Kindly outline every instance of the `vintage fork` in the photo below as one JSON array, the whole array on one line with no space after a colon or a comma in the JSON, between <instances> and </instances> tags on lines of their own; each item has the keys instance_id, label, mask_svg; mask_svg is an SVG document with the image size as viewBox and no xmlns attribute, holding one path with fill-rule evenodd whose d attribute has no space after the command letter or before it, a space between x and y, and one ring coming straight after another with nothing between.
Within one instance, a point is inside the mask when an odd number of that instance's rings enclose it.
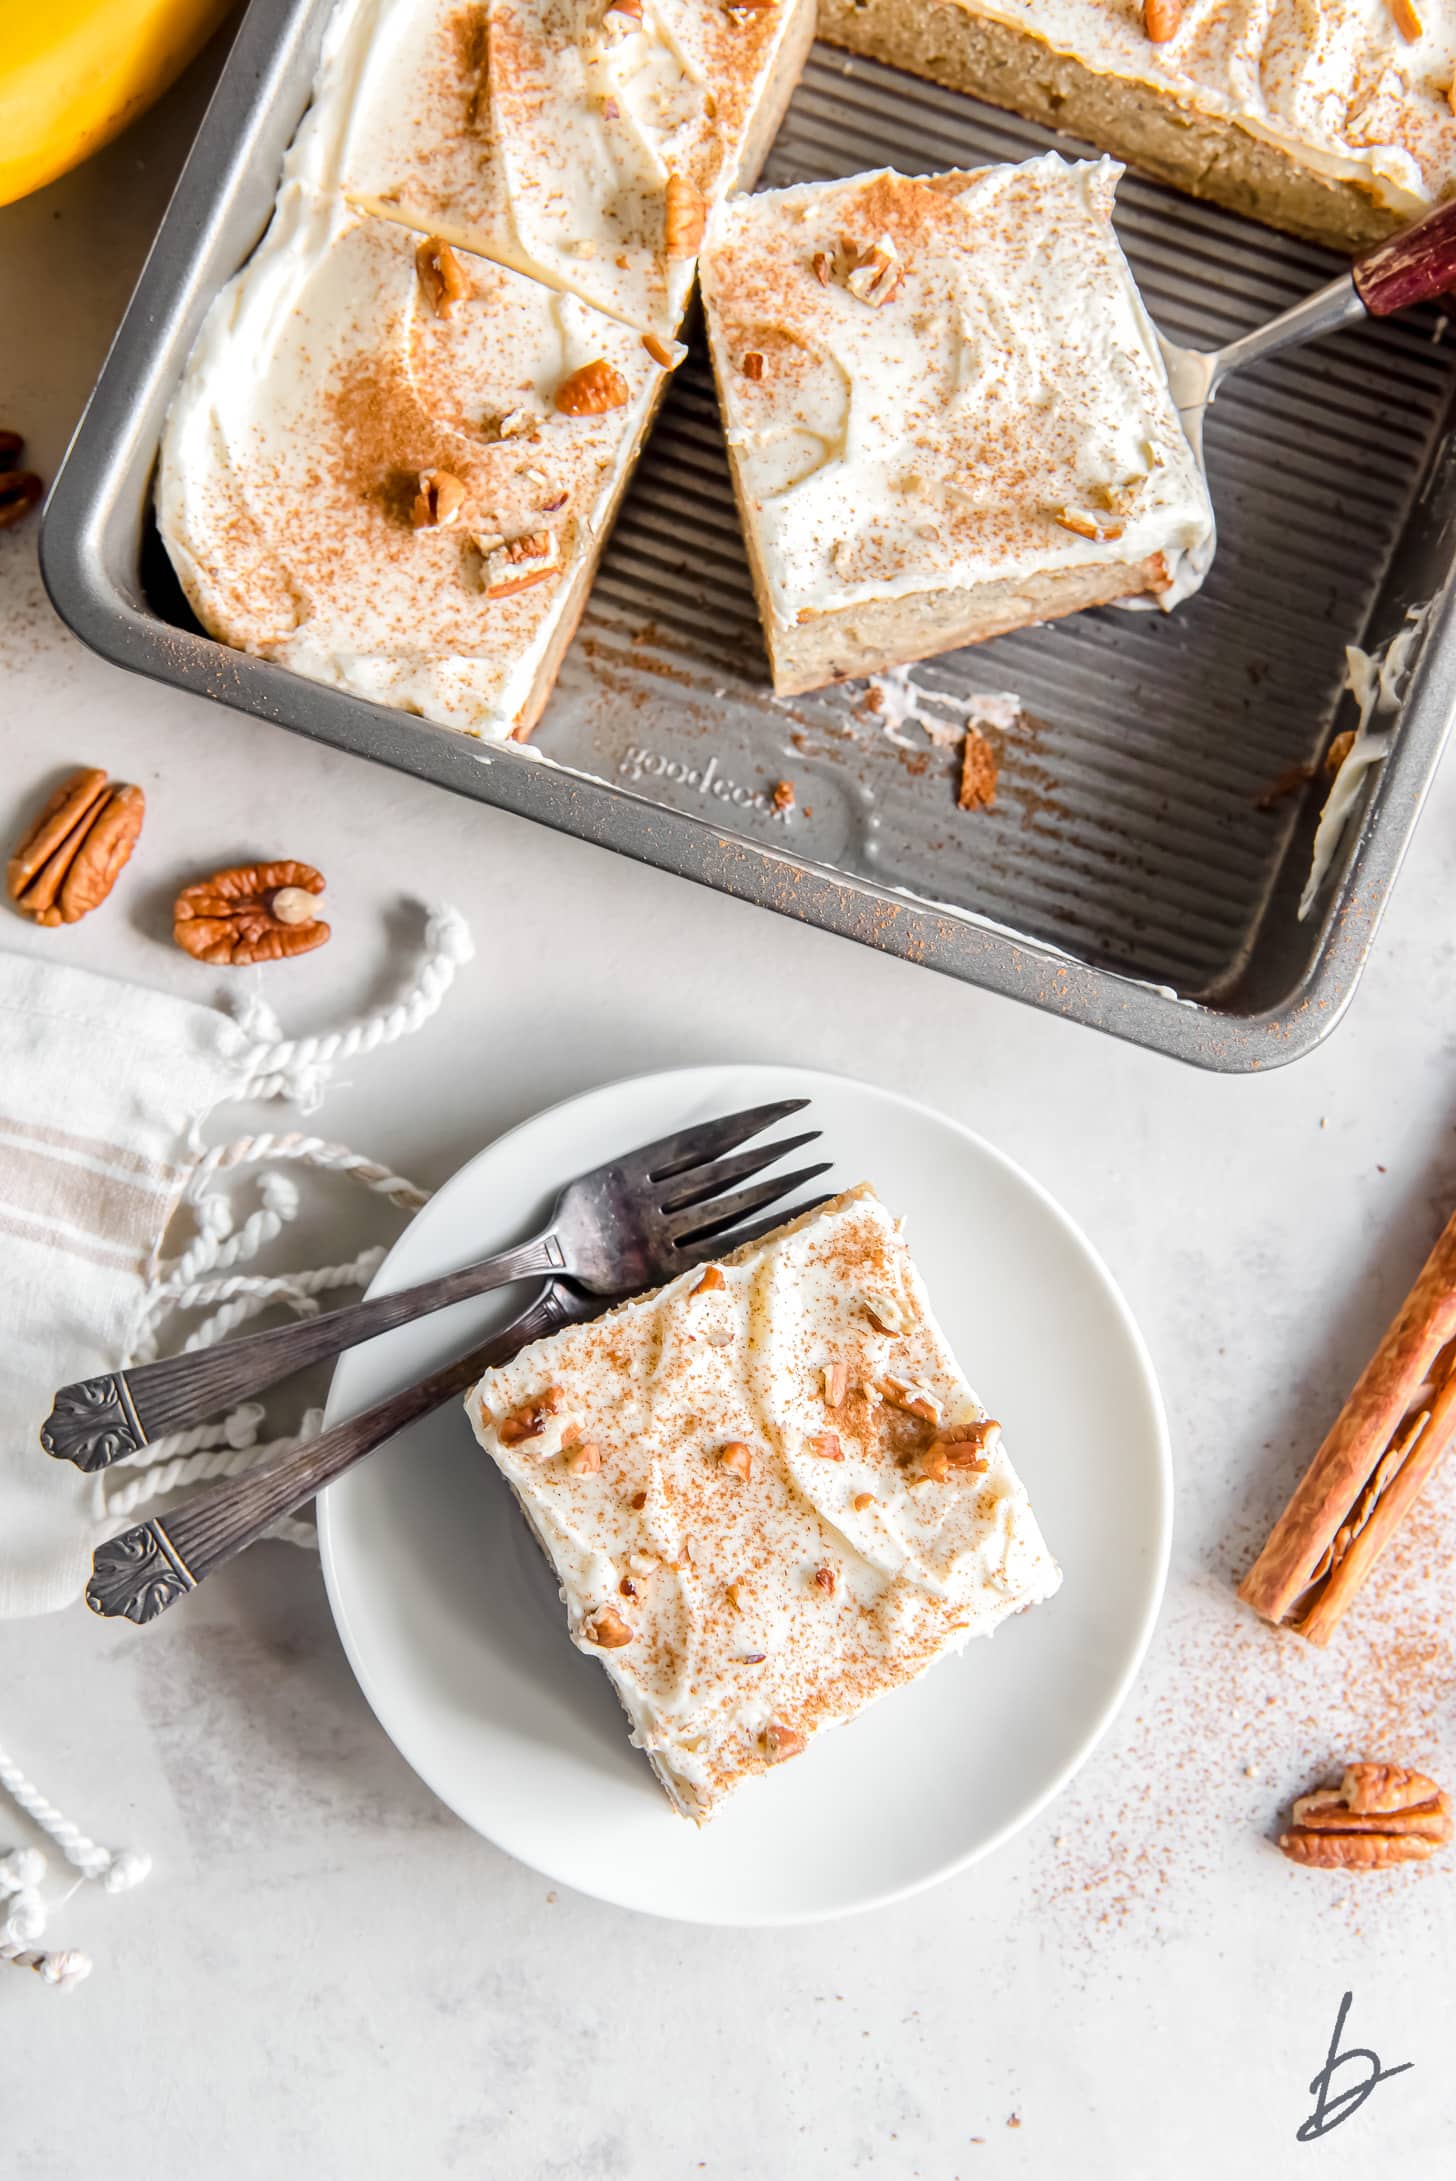
<instances>
[{"instance_id":1,"label":"vintage fork","mask_svg":"<svg viewBox=\"0 0 1456 2181\"><path fill-rule=\"evenodd\" d=\"M89 1608L105 1617L125 1617L141 1625L154 1619L217 1568L263 1536L275 1522L299 1508L360 1459L452 1397L463 1393L484 1371L511 1359L521 1348L569 1323L584 1321L609 1307L611 1298L587 1295L553 1278L518 1318L480 1347L354 1418L343 1422L272 1465L201 1492L167 1514L142 1522L96 1548L85 1596ZM726 1234L716 1233L682 1246L670 1243L676 1272L757 1238L813 1206L807 1201ZM649 1270L647 1284L661 1275ZM788 1175L776 1187L793 1184Z\"/></svg>"},{"instance_id":2,"label":"vintage fork","mask_svg":"<svg viewBox=\"0 0 1456 2181\"><path fill-rule=\"evenodd\" d=\"M209 1349L94 1377L60 1389L39 1438L45 1451L90 1473L105 1468L157 1438L206 1420L302 1369L387 1330L525 1277L562 1277L596 1297L626 1295L671 1278L692 1260L691 1251L825 1171L829 1162L820 1161L726 1196L724 1192L819 1136L817 1129L740 1152L737 1147L809 1104L802 1098L768 1103L676 1132L574 1179L560 1192L545 1228L526 1242L417 1286Z\"/></svg>"}]
</instances>

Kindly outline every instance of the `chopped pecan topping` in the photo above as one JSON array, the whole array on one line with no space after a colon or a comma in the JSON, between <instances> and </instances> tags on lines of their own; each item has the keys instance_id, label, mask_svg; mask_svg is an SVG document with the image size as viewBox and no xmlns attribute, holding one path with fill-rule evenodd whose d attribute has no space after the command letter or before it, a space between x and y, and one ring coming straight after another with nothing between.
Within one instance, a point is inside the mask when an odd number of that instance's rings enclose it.
<instances>
[{"instance_id":1,"label":"chopped pecan topping","mask_svg":"<svg viewBox=\"0 0 1456 2181\"><path fill-rule=\"evenodd\" d=\"M963 746L961 774L957 797L958 807L964 810L988 809L994 806L999 770L999 763L994 749L987 737L978 728L970 727L966 732Z\"/></svg>"},{"instance_id":2,"label":"chopped pecan topping","mask_svg":"<svg viewBox=\"0 0 1456 2181\"><path fill-rule=\"evenodd\" d=\"M879 308L889 302L899 285L904 269L895 245L888 236L882 236L872 243L861 245L846 237L842 239L841 247L846 261L845 284L851 294L872 307Z\"/></svg>"},{"instance_id":3,"label":"chopped pecan topping","mask_svg":"<svg viewBox=\"0 0 1456 2181\"><path fill-rule=\"evenodd\" d=\"M1106 519L1091 511L1068 508L1062 508L1053 512L1053 520L1059 527L1094 542L1111 542L1123 537L1125 525L1120 521Z\"/></svg>"},{"instance_id":4,"label":"chopped pecan topping","mask_svg":"<svg viewBox=\"0 0 1456 2181\"><path fill-rule=\"evenodd\" d=\"M1183 0L1143 0L1143 18L1146 35L1153 42L1167 42L1175 35L1181 23Z\"/></svg>"},{"instance_id":5,"label":"chopped pecan topping","mask_svg":"<svg viewBox=\"0 0 1456 2181\"><path fill-rule=\"evenodd\" d=\"M939 1483L947 1482L948 1476L948 1458L945 1446L935 1443L925 1450L920 1459L920 1474L923 1479Z\"/></svg>"},{"instance_id":6,"label":"chopped pecan topping","mask_svg":"<svg viewBox=\"0 0 1456 2181\"><path fill-rule=\"evenodd\" d=\"M665 194L665 246L668 259L690 259L696 255L703 237L707 208L706 199L693 182L683 175L673 173L668 176Z\"/></svg>"},{"instance_id":7,"label":"chopped pecan topping","mask_svg":"<svg viewBox=\"0 0 1456 2181\"><path fill-rule=\"evenodd\" d=\"M642 344L651 359L664 370L676 369L688 352L686 344L675 341L667 341L651 331L642 334Z\"/></svg>"},{"instance_id":8,"label":"chopped pecan topping","mask_svg":"<svg viewBox=\"0 0 1456 2181\"><path fill-rule=\"evenodd\" d=\"M465 485L449 471L430 469L419 472L418 489L411 510L411 526L416 529L448 527L458 520L466 495Z\"/></svg>"},{"instance_id":9,"label":"chopped pecan topping","mask_svg":"<svg viewBox=\"0 0 1456 2181\"><path fill-rule=\"evenodd\" d=\"M844 1361L838 1360L823 1368L823 1397L826 1408L837 1409L844 1401L848 1388L848 1366Z\"/></svg>"},{"instance_id":10,"label":"chopped pecan topping","mask_svg":"<svg viewBox=\"0 0 1456 2181\"><path fill-rule=\"evenodd\" d=\"M971 1423L948 1428L936 1443L950 1468L980 1473L989 1468L988 1449L994 1435L999 1435L1001 1427L995 1419L988 1417Z\"/></svg>"},{"instance_id":11,"label":"chopped pecan topping","mask_svg":"<svg viewBox=\"0 0 1456 2181\"><path fill-rule=\"evenodd\" d=\"M841 1461L845 1458L838 1433L827 1432L809 1437L806 1442L806 1451L815 1457L835 1461Z\"/></svg>"},{"instance_id":12,"label":"chopped pecan topping","mask_svg":"<svg viewBox=\"0 0 1456 2181\"><path fill-rule=\"evenodd\" d=\"M46 927L77 921L105 900L130 855L141 830L146 804L141 788L109 782L103 770L87 767L76 772L55 791L18 846L7 867L7 892L21 914Z\"/></svg>"},{"instance_id":13,"label":"chopped pecan topping","mask_svg":"<svg viewBox=\"0 0 1456 2181\"><path fill-rule=\"evenodd\" d=\"M771 800L774 809L779 812L786 812L794 808L796 803L796 796L793 782L786 780L781 780L774 785L771 794Z\"/></svg>"},{"instance_id":14,"label":"chopped pecan topping","mask_svg":"<svg viewBox=\"0 0 1456 2181\"><path fill-rule=\"evenodd\" d=\"M812 1587L831 1595L836 1591L837 1581L835 1571L827 1566L821 1566L814 1573L811 1579Z\"/></svg>"},{"instance_id":15,"label":"chopped pecan topping","mask_svg":"<svg viewBox=\"0 0 1456 2181\"><path fill-rule=\"evenodd\" d=\"M643 21L643 0L609 0L603 19L607 28L622 35L641 29Z\"/></svg>"},{"instance_id":16,"label":"chopped pecan topping","mask_svg":"<svg viewBox=\"0 0 1456 2181\"><path fill-rule=\"evenodd\" d=\"M593 1440L585 1440L569 1447L563 1456L563 1465L571 1475L595 1474L602 1469L602 1455L599 1443Z\"/></svg>"},{"instance_id":17,"label":"chopped pecan topping","mask_svg":"<svg viewBox=\"0 0 1456 2181\"><path fill-rule=\"evenodd\" d=\"M879 1392L886 1404L933 1424L938 1423L940 1411L938 1402L927 1390L907 1381L891 1376L884 1376L877 1383Z\"/></svg>"},{"instance_id":18,"label":"chopped pecan topping","mask_svg":"<svg viewBox=\"0 0 1456 2181\"><path fill-rule=\"evenodd\" d=\"M1394 1765L1368 1762L1349 1765L1338 1787L1318 1790L1296 1799L1292 1807L1293 1829L1280 1835L1279 1846L1286 1857L1306 1866L1343 1869L1382 1868L1402 1861L1425 1858L1450 1840L1453 1828L1449 1798L1430 1777Z\"/></svg>"},{"instance_id":19,"label":"chopped pecan topping","mask_svg":"<svg viewBox=\"0 0 1456 2181\"><path fill-rule=\"evenodd\" d=\"M833 262L829 253L821 250L814 253L811 260L812 271L820 285L826 286L830 285L833 272Z\"/></svg>"},{"instance_id":20,"label":"chopped pecan topping","mask_svg":"<svg viewBox=\"0 0 1456 2181\"><path fill-rule=\"evenodd\" d=\"M744 1482L750 1481L752 1473L752 1455L748 1445L740 1441L729 1441L718 1450L718 1459L721 1464Z\"/></svg>"},{"instance_id":21,"label":"chopped pecan topping","mask_svg":"<svg viewBox=\"0 0 1456 2181\"><path fill-rule=\"evenodd\" d=\"M625 1622L614 1607L607 1606L600 1609L592 1619L584 1624L584 1631L591 1642L601 1648L621 1648L632 1641L634 1632Z\"/></svg>"},{"instance_id":22,"label":"chopped pecan topping","mask_svg":"<svg viewBox=\"0 0 1456 2181\"><path fill-rule=\"evenodd\" d=\"M725 1585L724 1594L731 1609L736 1615L741 1615L743 1611L743 1590L741 1584L735 1580Z\"/></svg>"},{"instance_id":23,"label":"chopped pecan topping","mask_svg":"<svg viewBox=\"0 0 1456 2181\"><path fill-rule=\"evenodd\" d=\"M865 1300L863 1307L866 1316L874 1329L883 1335L896 1338L904 1332L904 1317L899 1305L891 1298L878 1295Z\"/></svg>"},{"instance_id":24,"label":"chopped pecan topping","mask_svg":"<svg viewBox=\"0 0 1456 2181\"><path fill-rule=\"evenodd\" d=\"M764 1728L762 1738L766 1755L770 1763L779 1763L802 1752L806 1745L804 1736L784 1723L776 1720L770 1720Z\"/></svg>"},{"instance_id":25,"label":"chopped pecan topping","mask_svg":"<svg viewBox=\"0 0 1456 2181\"><path fill-rule=\"evenodd\" d=\"M315 868L294 860L228 868L181 891L174 902L173 940L193 957L216 965L241 966L304 954L327 942L332 928L318 916L325 881ZM312 916L300 917L299 895L312 902ZM279 895L289 896L287 917L275 912Z\"/></svg>"},{"instance_id":26,"label":"chopped pecan topping","mask_svg":"<svg viewBox=\"0 0 1456 2181\"><path fill-rule=\"evenodd\" d=\"M415 261L418 279L435 315L443 319L448 318L455 302L470 296L473 292L471 281L455 252L448 243L436 237L426 237L416 246Z\"/></svg>"},{"instance_id":27,"label":"chopped pecan topping","mask_svg":"<svg viewBox=\"0 0 1456 2181\"><path fill-rule=\"evenodd\" d=\"M625 406L629 399L629 386L621 373L604 358L599 357L574 371L557 386L553 403L560 414L572 417L597 415Z\"/></svg>"},{"instance_id":28,"label":"chopped pecan topping","mask_svg":"<svg viewBox=\"0 0 1456 2181\"><path fill-rule=\"evenodd\" d=\"M862 1512L875 1503L873 1494L868 1492L861 1492L854 1495L851 1503L855 1512Z\"/></svg>"},{"instance_id":29,"label":"chopped pecan topping","mask_svg":"<svg viewBox=\"0 0 1456 2181\"><path fill-rule=\"evenodd\" d=\"M630 1504L633 1511L641 1512L645 1508L647 1501L647 1491L639 1491L631 1497Z\"/></svg>"},{"instance_id":30,"label":"chopped pecan topping","mask_svg":"<svg viewBox=\"0 0 1456 2181\"><path fill-rule=\"evenodd\" d=\"M488 598L501 599L530 587L560 572L562 561L560 542L556 532L545 529L507 540L479 538L474 542L482 555L482 586Z\"/></svg>"},{"instance_id":31,"label":"chopped pecan topping","mask_svg":"<svg viewBox=\"0 0 1456 2181\"><path fill-rule=\"evenodd\" d=\"M714 1264L709 1264L704 1270L699 1280L691 1290L691 1297L696 1297L705 1293L726 1289L726 1280L721 1268Z\"/></svg>"},{"instance_id":32,"label":"chopped pecan topping","mask_svg":"<svg viewBox=\"0 0 1456 2181\"><path fill-rule=\"evenodd\" d=\"M762 352L755 350L748 350L742 357L740 367L744 376L751 381L761 381L765 374L765 358Z\"/></svg>"}]
</instances>

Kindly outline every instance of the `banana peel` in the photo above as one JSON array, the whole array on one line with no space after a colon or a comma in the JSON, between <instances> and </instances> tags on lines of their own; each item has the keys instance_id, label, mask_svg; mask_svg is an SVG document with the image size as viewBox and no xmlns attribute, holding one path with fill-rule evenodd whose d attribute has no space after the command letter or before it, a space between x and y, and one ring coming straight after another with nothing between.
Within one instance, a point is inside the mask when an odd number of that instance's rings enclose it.
<instances>
[{"instance_id":1,"label":"banana peel","mask_svg":"<svg viewBox=\"0 0 1456 2181\"><path fill-rule=\"evenodd\" d=\"M73 167L115 136L166 90L227 14L234 0L0 0L0 206L31 193Z\"/></svg>"}]
</instances>

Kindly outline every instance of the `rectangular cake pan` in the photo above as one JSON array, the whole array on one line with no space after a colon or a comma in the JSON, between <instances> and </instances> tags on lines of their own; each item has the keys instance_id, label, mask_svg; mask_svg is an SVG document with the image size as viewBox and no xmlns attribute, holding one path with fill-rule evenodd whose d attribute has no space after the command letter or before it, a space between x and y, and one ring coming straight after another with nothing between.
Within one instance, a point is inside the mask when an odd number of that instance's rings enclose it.
<instances>
[{"instance_id":1,"label":"rectangular cake pan","mask_svg":"<svg viewBox=\"0 0 1456 2181\"><path fill-rule=\"evenodd\" d=\"M114 345L52 492L41 541L45 578L58 611L86 642L119 664L846 936L1206 1067L1247 1072L1297 1058L1329 1032L1351 997L1445 742L1456 701L1456 468L1448 441L1453 381L1439 313L1361 328L1233 379L1209 415L1206 448L1222 543L1206 590L1172 617L1104 609L917 666L924 713L950 724L971 693L1015 694L1023 717L1000 737L1001 789L992 812L956 810L956 748L864 708L862 686L776 703L768 679L700 332L650 443L533 751L482 745L232 651L199 632L172 577L151 517L151 486L165 409L207 305L264 231L284 150L304 109L329 0L253 0ZM914 173L1079 148L955 93L818 46L764 176L777 185L888 164ZM1211 346L1274 314L1330 276L1322 253L1130 176L1120 190L1119 230L1154 316L1176 340ZM1324 784L1270 798L1270 786L1316 760L1353 708L1341 691L1345 644L1378 645L1418 606L1428 610L1390 756L1376 769L1314 917L1295 917ZM772 790L791 780L794 808L776 810Z\"/></svg>"}]
</instances>

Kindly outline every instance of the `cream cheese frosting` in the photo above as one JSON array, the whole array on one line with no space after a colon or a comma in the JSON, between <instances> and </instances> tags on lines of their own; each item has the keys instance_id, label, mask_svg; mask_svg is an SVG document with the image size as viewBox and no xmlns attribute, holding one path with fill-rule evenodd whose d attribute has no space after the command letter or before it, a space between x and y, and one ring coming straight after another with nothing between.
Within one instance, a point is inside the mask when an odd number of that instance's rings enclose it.
<instances>
[{"instance_id":1,"label":"cream cheese frosting","mask_svg":"<svg viewBox=\"0 0 1456 2181\"><path fill-rule=\"evenodd\" d=\"M1060 1578L999 1435L960 1373L893 1217L864 1186L705 1274L694 1271L588 1325L564 1329L483 1378L465 1403L477 1435L513 1488L560 1582L573 1640L607 1669L641 1746L679 1809L702 1820L734 1785L1057 1588Z\"/></svg>"},{"instance_id":2,"label":"cream cheese frosting","mask_svg":"<svg viewBox=\"0 0 1456 2181\"><path fill-rule=\"evenodd\" d=\"M650 415L662 375L635 335L582 304L480 259L460 259L469 291L440 315L416 264L419 236L317 195L295 180L284 188L264 243L212 305L174 399L164 438L157 490L158 522L185 592L203 624L235 646L364 696L491 738L512 733L560 625L564 593L580 563L595 556L599 532ZM555 394L571 375L599 360L621 376L624 403L599 414L561 415ZM464 499L449 521L415 528L412 507L426 472L458 478ZM502 563L535 540L529 585L502 588Z\"/></svg>"},{"instance_id":3,"label":"cream cheese frosting","mask_svg":"<svg viewBox=\"0 0 1456 2181\"><path fill-rule=\"evenodd\" d=\"M968 13L1008 24L1096 73L1148 85L1181 103L1247 130L1325 177L1361 183L1387 210L1414 216L1456 186L1456 118L1449 99L1456 66L1456 7L1451 0L1184 0L1178 29L1168 41L1155 44L1144 31L1142 0L957 0Z\"/></svg>"},{"instance_id":4,"label":"cream cheese frosting","mask_svg":"<svg viewBox=\"0 0 1456 2181\"><path fill-rule=\"evenodd\" d=\"M314 104L290 153L289 174L573 292L641 329L674 334L692 289L694 249L669 246L666 191L671 176L707 202L742 184L750 126L777 70L796 69L807 29L802 8L706 5L700 0L490 0L464 7L453 0L342 0L328 26Z\"/></svg>"},{"instance_id":5,"label":"cream cheese frosting","mask_svg":"<svg viewBox=\"0 0 1456 2181\"><path fill-rule=\"evenodd\" d=\"M741 502L756 541L770 611L784 627L872 600L1160 555L1168 578L1165 605L1197 586L1193 554L1212 529L1209 495L1170 396L1157 339L1110 224L1118 167L1109 161L1069 163L1051 154L1027 163L919 182L888 171L730 200L713 216L701 265L703 290ZM885 297L858 292L845 254L887 265Z\"/></svg>"}]
</instances>

